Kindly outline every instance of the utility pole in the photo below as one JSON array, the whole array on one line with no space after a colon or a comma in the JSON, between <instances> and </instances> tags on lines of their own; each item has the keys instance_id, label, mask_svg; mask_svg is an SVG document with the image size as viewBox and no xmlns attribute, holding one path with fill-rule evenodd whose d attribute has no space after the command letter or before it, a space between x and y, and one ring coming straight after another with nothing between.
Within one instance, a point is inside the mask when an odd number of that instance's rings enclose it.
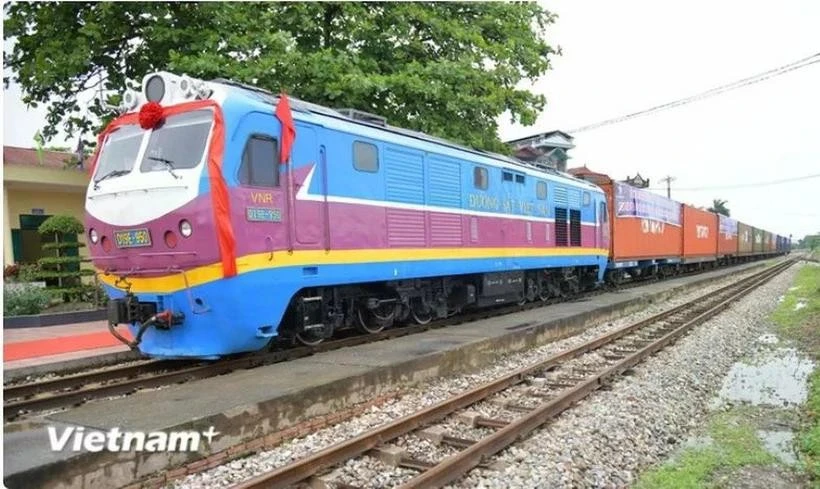
<instances>
[{"instance_id":1,"label":"utility pole","mask_svg":"<svg viewBox=\"0 0 820 489\"><path fill-rule=\"evenodd\" d=\"M661 179L662 182L665 181L667 185L667 198L671 198L671 182L675 180L676 180L676 178L668 175L667 177Z\"/></svg>"}]
</instances>

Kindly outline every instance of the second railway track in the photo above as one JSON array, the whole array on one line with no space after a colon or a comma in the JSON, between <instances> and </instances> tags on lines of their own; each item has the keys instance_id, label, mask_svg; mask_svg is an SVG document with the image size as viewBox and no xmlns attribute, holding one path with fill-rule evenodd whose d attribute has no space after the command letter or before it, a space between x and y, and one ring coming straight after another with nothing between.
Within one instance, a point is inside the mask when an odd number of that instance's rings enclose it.
<instances>
[{"instance_id":1,"label":"second railway track","mask_svg":"<svg viewBox=\"0 0 820 489\"><path fill-rule=\"evenodd\" d=\"M618 376L678 339L694 327L708 320L794 263L791 259L672 309L596 338L582 345L521 369L317 452L311 455L236 485L232 489L269 489L296 486L352 460L368 455L388 461L387 465L400 472L400 489L440 487L458 479L476 467L485 465L488 458L513 444L591 393L613 381ZM414 445L413 438L434 441L446 455L437 460L414 458L398 447ZM493 405L493 417L481 417L468 409L486 403ZM348 488L358 487L330 477L329 485ZM483 435L472 438L462 438L465 429L457 429L458 425Z\"/></svg>"},{"instance_id":2,"label":"second railway track","mask_svg":"<svg viewBox=\"0 0 820 489\"><path fill-rule=\"evenodd\" d=\"M563 302L582 300L609 291L609 289L596 289L572 297L556 298L519 305L502 306L434 321L426 325L412 325L393 328L375 334L355 335L329 341L312 347L306 346L252 354L210 362L190 360L147 360L143 362L121 366L113 366L92 371L62 376L52 379L4 386L4 417L7 422L35 413L55 409L69 408L96 399L129 394L141 389L155 388L225 374L236 370L247 369L308 356L318 353L417 333L432 329L524 311ZM618 289L639 287L653 281L637 281L620 285Z\"/></svg>"}]
</instances>

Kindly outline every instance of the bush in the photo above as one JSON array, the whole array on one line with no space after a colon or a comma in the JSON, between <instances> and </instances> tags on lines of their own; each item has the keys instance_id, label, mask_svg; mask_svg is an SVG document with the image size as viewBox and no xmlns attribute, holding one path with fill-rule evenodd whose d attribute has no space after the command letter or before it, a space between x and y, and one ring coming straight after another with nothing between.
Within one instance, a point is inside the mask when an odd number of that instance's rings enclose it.
<instances>
[{"instance_id":1,"label":"bush","mask_svg":"<svg viewBox=\"0 0 820 489\"><path fill-rule=\"evenodd\" d=\"M4 285L4 315L9 316L38 314L50 304L52 297L50 293L44 288L31 285L16 284L12 286Z\"/></svg>"},{"instance_id":2,"label":"bush","mask_svg":"<svg viewBox=\"0 0 820 489\"><path fill-rule=\"evenodd\" d=\"M40 269L38 265L34 264L16 264L7 265L4 269L4 279L9 282L19 282L23 283L28 282L36 282L40 281L39 275L40 273Z\"/></svg>"},{"instance_id":3,"label":"bush","mask_svg":"<svg viewBox=\"0 0 820 489\"><path fill-rule=\"evenodd\" d=\"M40 269L38 265L34 264L20 264L18 267L17 282L35 282L39 281L39 277Z\"/></svg>"},{"instance_id":4,"label":"bush","mask_svg":"<svg viewBox=\"0 0 820 489\"><path fill-rule=\"evenodd\" d=\"M38 261L40 268L38 276L42 279L55 281L56 285L52 289L55 294L61 294L65 302L81 301L86 288L81 281L82 277L95 274L92 270L82 269L80 264L87 261L79 256L79 248L84 245L76 240L76 235L85 233L82 223L74 217L65 215L56 215L48 218L40 225L38 232L45 237L51 237L53 242L44 243L42 249L48 252L53 250L53 255L41 257Z\"/></svg>"}]
</instances>

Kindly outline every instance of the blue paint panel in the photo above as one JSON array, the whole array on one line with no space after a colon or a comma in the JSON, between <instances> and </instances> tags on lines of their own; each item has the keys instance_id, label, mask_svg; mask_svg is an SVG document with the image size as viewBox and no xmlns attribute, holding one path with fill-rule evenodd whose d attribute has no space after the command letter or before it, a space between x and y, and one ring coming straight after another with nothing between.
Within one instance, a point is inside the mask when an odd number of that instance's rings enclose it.
<instances>
[{"instance_id":1,"label":"blue paint panel","mask_svg":"<svg viewBox=\"0 0 820 489\"><path fill-rule=\"evenodd\" d=\"M424 163L422 153L398 148L387 144L384 153L385 190L386 200L396 202L424 205Z\"/></svg>"},{"instance_id":2,"label":"blue paint panel","mask_svg":"<svg viewBox=\"0 0 820 489\"><path fill-rule=\"evenodd\" d=\"M431 205L444 207L457 208L461 207L461 166L458 161L430 155L427 159L428 188L427 193L427 203Z\"/></svg>"},{"instance_id":3,"label":"blue paint panel","mask_svg":"<svg viewBox=\"0 0 820 489\"><path fill-rule=\"evenodd\" d=\"M568 204L568 193L566 188L559 185L554 185L554 202L555 206L560 207L566 207Z\"/></svg>"},{"instance_id":4,"label":"blue paint panel","mask_svg":"<svg viewBox=\"0 0 820 489\"><path fill-rule=\"evenodd\" d=\"M592 255L576 256L534 257L503 257L484 259L461 259L373 263L357 265L324 265L306 268L301 266L264 270L241 274L229 280L220 280L171 294L137 294L141 301L153 301L162 299L166 307L185 314L184 323L166 330L146 329L140 349L146 354L157 357L197 357L206 358L261 349L270 339L256 335L263 328L276 330L291 297L302 287L343 283L377 281L391 277L404 279L522 269L598 265L600 279L606 266L606 258ZM202 299L203 307L209 308L207 312L197 314L192 311L191 300ZM122 291L107 287L110 297L122 297ZM132 333L136 334L136 326L130 325Z\"/></svg>"},{"instance_id":5,"label":"blue paint panel","mask_svg":"<svg viewBox=\"0 0 820 489\"><path fill-rule=\"evenodd\" d=\"M581 198L581 190L572 188L567 190L567 200L569 208L574 209L580 209L582 201Z\"/></svg>"}]
</instances>

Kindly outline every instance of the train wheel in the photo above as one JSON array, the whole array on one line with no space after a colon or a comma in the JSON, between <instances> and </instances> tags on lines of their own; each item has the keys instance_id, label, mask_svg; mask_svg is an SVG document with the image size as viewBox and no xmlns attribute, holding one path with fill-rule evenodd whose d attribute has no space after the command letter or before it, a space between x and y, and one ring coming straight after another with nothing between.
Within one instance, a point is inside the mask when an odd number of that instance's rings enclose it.
<instances>
[{"instance_id":1,"label":"train wheel","mask_svg":"<svg viewBox=\"0 0 820 489\"><path fill-rule=\"evenodd\" d=\"M428 311L424 312L413 309L411 313L414 322L420 325L427 325L432 321L433 317L433 311Z\"/></svg>"},{"instance_id":2,"label":"train wheel","mask_svg":"<svg viewBox=\"0 0 820 489\"><path fill-rule=\"evenodd\" d=\"M395 305L389 304L380 306L375 309L369 309L359 306L357 310L358 328L365 333L373 334L381 332L387 327L392 326L396 313Z\"/></svg>"},{"instance_id":3,"label":"train wheel","mask_svg":"<svg viewBox=\"0 0 820 489\"><path fill-rule=\"evenodd\" d=\"M414 300L410 306L411 316L413 320L416 324L423 325L427 325L433 320L434 312L431 308L427 307L421 300Z\"/></svg>"},{"instance_id":4,"label":"train wheel","mask_svg":"<svg viewBox=\"0 0 820 489\"><path fill-rule=\"evenodd\" d=\"M296 334L296 338L299 343L306 346L315 346L321 343L325 338L322 332L318 333L315 331L305 331Z\"/></svg>"}]
</instances>

